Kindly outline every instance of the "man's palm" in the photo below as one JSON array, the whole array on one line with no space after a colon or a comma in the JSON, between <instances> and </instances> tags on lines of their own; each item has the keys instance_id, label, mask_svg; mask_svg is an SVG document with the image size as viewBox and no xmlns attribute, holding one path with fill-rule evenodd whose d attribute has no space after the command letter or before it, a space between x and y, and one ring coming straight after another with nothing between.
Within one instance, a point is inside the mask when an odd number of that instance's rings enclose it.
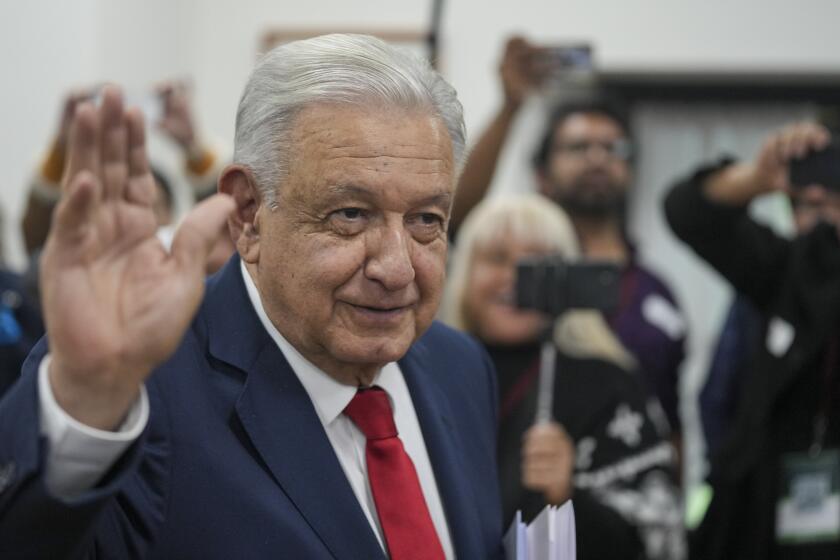
<instances>
[{"instance_id":1,"label":"man's palm","mask_svg":"<svg viewBox=\"0 0 840 560\"><path fill-rule=\"evenodd\" d=\"M175 238L170 255L155 237L155 220L152 208L155 190L146 155L142 119L136 111L124 112L119 92L112 88L105 91L102 107L83 106L77 112L70 139L68 166L65 173L63 200L58 207L43 257L41 282L52 358L50 378L57 400L72 416L95 427L112 428L124 416L146 376L175 350L202 297L204 261L233 205L230 199L218 194L188 214Z\"/></svg>"}]
</instances>

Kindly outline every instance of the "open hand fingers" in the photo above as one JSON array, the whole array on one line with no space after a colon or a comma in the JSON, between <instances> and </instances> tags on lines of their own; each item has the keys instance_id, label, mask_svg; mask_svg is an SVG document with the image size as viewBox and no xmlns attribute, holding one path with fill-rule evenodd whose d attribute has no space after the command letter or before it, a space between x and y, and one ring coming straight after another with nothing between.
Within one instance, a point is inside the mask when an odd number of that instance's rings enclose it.
<instances>
[{"instance_id":1,"label":"open hand fingers","mask_svg":"<svg viewBox=\"0 0 840 560\"><path fill-rule=\"evenodd\" d=\"M150 169L147 156L145 142L145 130L142 113L136 108L133 107L127 110L126 116L128 123L128 133L129 175L134 177L150 173Z\"/></svg>"},{"instance_id":2,"label":"open hand fingers","mask_svg":"<svg viewBox=\"0 0 840 560\"><path fill-rule=\"evenodd\" d=\"M64 101L62 112L57 135L58 142L65 146L77 107L83 102L91 100L94 96L95 90L89 87L74 90L68 93Z\"/></svg>"},{"instance_id":3,"label":"open hand fingers","mask_svg":"<svg viewBox=\"0 0 840 560\"><path fill-rule=\"evenodd\" d=\"M95 175L87 169L83 169L74 175L65 188L65 194L60 201L55 210L50 236L55 236L58 240L74 242L77 237L83 234L85 225L90 221L90 217L99 194L100 183Z\"/></svg>"},{"instance_id":4,"label":"open hand fingers","mask_svg":"<svg viewBox=\"0 0 840 560\"><path fill-rule=\"evenodd\" d=\"M77 107L72 123L70 132L68 157L64 173L63 183L65 190L80 171L87 171L94 175L99 173L98 129L99 115L91 103L82 103Z\"/></svg>"},{"instance_id":5,"label":"open hand fingers","mask_svg":"<svg viewBox=\"0 0 840 560\"><path fill-rule=\"evenodd\" d=\"M128 181L124 195L127 201L145 206L152 206L155 196L155 187L148 160L145 142L145 129L142 114L137 108L132 107L126 111L127 131L128 144L127 148L128 168Z\"/></svg>"},{"instance_id":6,"label":"open hand fingers","mask_svg":"<svg viewBox=\"0 0 840 560\"><path fill-rule=\"evenodd\" d=\"M103 97L100 109L100 156L104 194L106 199L119 199L123 197L128 173L128 128L124 112L121 93L116 87L106 86L103 90Z\"/></svg>"}]
</instances>

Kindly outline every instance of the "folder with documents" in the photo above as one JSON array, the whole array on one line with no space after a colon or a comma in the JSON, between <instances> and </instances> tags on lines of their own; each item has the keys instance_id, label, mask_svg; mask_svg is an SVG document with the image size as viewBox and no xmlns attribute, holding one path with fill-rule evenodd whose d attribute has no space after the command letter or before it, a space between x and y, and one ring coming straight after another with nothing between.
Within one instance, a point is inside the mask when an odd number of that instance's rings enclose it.
<instances>
[{"instance_id":1,"label":"folder with documents","mask_svg":"<svg viewBox=\"0 0 840 560\"><path fill-rule=\"evenodd\" d=\"M571 501L567 501L563 506L547 506L527 527L522 520L521 512L517 512L516 516L504 538L504 546L507 560L576 560L576 543L574 509Z\"/></svg>"}]
</instances>

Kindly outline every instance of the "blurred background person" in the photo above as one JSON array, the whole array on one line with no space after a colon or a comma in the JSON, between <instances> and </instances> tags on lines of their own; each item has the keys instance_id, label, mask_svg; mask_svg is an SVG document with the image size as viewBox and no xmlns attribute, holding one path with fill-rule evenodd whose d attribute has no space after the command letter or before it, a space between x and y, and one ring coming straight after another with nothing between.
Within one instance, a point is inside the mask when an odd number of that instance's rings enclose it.
<instances>
[{"instance_id":1,"label":"blurred background person","mask_svg":"<svg viewBox=\"0 0 840 560\"><path fill-rule=\"evenodd\" d=\"M760 342L761 332L761 317L754 305L744 296L736 295L728 310L715 347L708 372L698 398L700 416L705 442L705 455L707 462L711 463L729 434L736 415L743 383Z\"/></svg>"},{"instance_id":2,"label":"blurred background person","mask_svg":"<svg viewBox=\"0 0 840 560\"><path fill-rule=\"evenodd\" d=\"M657 422L668 425L675 448L681 451L682 445L678 392L680 367L685 355L686 322L671 291L661 278L639 263L625 226L627 196L632 182L634 148L629 123L620 106L606 100L591 98L566 103L556 108L548 119L542 139L533 158L533 168L541 192L565 210L572 222L583 253L587 258L615 262L622 267L620 302L618 308L607 316L607 322L622 343L635 357L649 393L654 397L664 414L655 413ZM527 96L534 93L546 77L543 49L517 37L507 42L500 67L501 86L504 92L502 105L471 151L460 179L453 210L452 225L456 231L464 217L485 195L493 179L500 153L517 114Z\"/></svg>"},{"instance_id":3,"label":"blurred background person","mask_svg":"<svg viewBox=\"0 0 840 560\"><path fill-rule=\"evenodd\" d=\"M737 294L727 313L700 397L700 412L706 444L706 455L710 462L717 453L728 436L736 416L743 385L761 341L762 327L762 315L744 294ZM805 189L794 189L787 193L790 203L795 236L805 235L827 218L823 215L830 210L833 203L831 194L816 185Z\"/></svg>"},{"instance_id":4,"label":"blurred background person","mask_svg":"<svg viewBox=\"0 0 840 560\"><path fill-rule=\"evenodd\" d=\"M768 138L755 160L737 163L728 160L702 167L672 189L665 203L665 213L675 233L723 276L760 312L760 340L745 376L732 432L713 461L709 479L714 493L708 510L691 544L696 558L737 560L759 558L816 560L840 557L840 365L840 192L821 184L791 185L791 163L829 145L829 131L811 122L790 126ZM747 213L747 205L761 194L787 191L796 209L798 234L793 240L780 237L769 228L756 223ZM840 165L840 157L834 154L834 165Z\"/></svg>"},{"instance_id":5,"label":"blurred background person","mask_svg":"<svg viewBox=\"0 0 840 560\"><path fill-rule=\"evenodd\" d=\"M579 250L572 224L560 208L539 194L494 197L479 203L462 224L452 260L442 314L445 321L476 336L485 345L498 372L500 393L498 461L505 524L509 524L518 508L528 522L548 503L560 504L572 497L575 507L579 558L684 558L682 522L674 449L650 417L644 382L636 367L636 360L610 331L601 313L595 311L569 310L558 318L552 334L558 349L552 423L534 425L541 338L553 321L539 312L517 309L515 298L515 265L520 258L558 253L572 262L578 258Z\"/></svg>"},{"instance_id":6,"label":"blurred background person","mask_svg":"<svg viewBox=\"0 0 840 560\"><path fill-rule=\"evenodd\" d=\"M0 397L19 376L23 362L31 349L44 332L44 327L38 302L25 289L23 278L5 266L2 249L0 249ZM2 232L3 212L0 206L0 230ZM0 248L3 248L2 235L0 235Z\"/></svg>"},{"instance_id":7,"label":"blurred background person","mask_svg":"<svg viewBox=\"0 0 840 560\"><path fill-rule=\"evenodd\" d=\"M0 112L8 135L0 158L7 182L0 192L7 213L6 262L14 271L22 271L27 261L19 226L28 197L27 180L43 163L30 160L56 128L51 108L72 84L94 83L104 77L127 85L135 92L165 76L191 76L189 104L203 131L233 138L232 112L255 56L277 42L317 29L342 31L349 21L384 36L390 31L417 30L416 40L401 32L395 40L430 55L457 88L466 109L468 135L476 138L511 97L502 120L508 119L496 167L473 167L466 170L492 174L492 191L539 190L529 162L539 135L548 119L547 101L570 98L566 83L552 84L539 80L539 64L529 70L536 79L523 81L522 97L505 96L499 84L499 38L526 33L531 47L589 44L593 53L592 84L626 99L635 141L627 228L639 251L632 255L671 287L689 321L687 351L681 369L685 488L689 490L706 476L696 397L706 375L716 376L718 357L710 368L709 360L732 297L732 288L675 240L658 207L667 185L699 160L710 160L723 151L750 159L762 137L789 120L814 118L817 110L839 105L840 95L833 24L840 15L840 4L779 4L769 11L761 0L746 0L740 4L690 3L644 6L613 0L603 3L519 3L435 2L438 25L429 25L429 4L421 2L407 6L378 1L361 5L324 0L291 6L276 3L216 1L209 10L205 5L148 0L113 3L94 0L66 3L10 3L5 17L0 19L3 74L9 77L3 90ZM182 178L182 148L153 125L150 149L175 188L175 220L185 208L191 191ZM729 383L738 376L725 377L722 388L709 381L702 403L721 399L722 414L702 412L709 449L718 447L723 436L738 398L727 398ZM788 218L780 196L751 205L752 215L787 230ZM739 312L719 341L735 362L746 365L743 344L731 335L748 331ZM639 20L669 33L638 33L618 22ZM482 27L474 26L475 12L482 12ZM715 29L715 41L709 41L708 29Z\"/></svg>"},{"instance_id":8,"label":"blurred background person","mask_svg":"<svg viewBox=\"0 0 840 560\"><path fill-rule=\"evenodd\" d=\"M190 105L188 88L183 82L172 81L161 84L150 93L136 99L146 114L148 126L161 131L178 149L181 155L184 174L190 187L191 202L201 200L215 192L219 173L226 162L200 134ZM25 275L29 289L37 296L37 265L38 255L48 233L53 209L60 196L59 186L66 161L67 138L76 108L81 102L97 99L100 86L88 86L68 93L63 100L55 135L51 141L41 164L35 171L30 183L25 211L21 223L21 230L27 252L30 258L30 268ZM155 213L162 241L168 246L175 228L177 215L173 181L163 169L153 163L152 170L156 185ZM226 238L221 240L208 264L208 272L213 272L221 266L233 252L233 243Z\"/></svg>"},{"instance_id":9,"label":"blurred background person","mask_svg":"<svg viewBox=\"0 0 840 560\"><path fill-rule=\"evenodd\" d=\"M215 192L218 173L224 163L200 136L193 118L185 85L177 81L160 85L152 94L142 100L148 117L155 117L159 120L145 123L163 132L182 153L185 174L188 178L195 198L200 199ZM49 226L52 210L60 195L59 185L65 164L68 133L76 108L81 102L95 99L100 89L97 85L68 92L63 101L55 135L51 141L41 164L35 171L30 185L26 208L22 222L22 231L27 252L31 254L43 245ZM174 217L173 192L171 181L161 169L155 168L154 172L157 185L156 214L160 226L170 225Z\"/></svg>"}]
</instances>

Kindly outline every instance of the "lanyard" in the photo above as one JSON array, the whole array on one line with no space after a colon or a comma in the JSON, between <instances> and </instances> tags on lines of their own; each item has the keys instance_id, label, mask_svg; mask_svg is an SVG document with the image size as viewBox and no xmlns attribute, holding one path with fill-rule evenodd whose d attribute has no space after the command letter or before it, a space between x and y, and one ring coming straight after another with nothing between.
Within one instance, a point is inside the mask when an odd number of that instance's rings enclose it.
<instances>
[{"instance_id":1,"label":"lanyard","mask_svg":"<svg viewBox=\"0 0 840 560\"><path fill-rule=\"evenodd\" d=\"M615 329L618 323L633 302L633 298L637 290L638 280L638 271L634 264L628 264L621 274L619 288L619 301L618 306L607 315L607 322Z\"/></svg>"}]
</instances>

